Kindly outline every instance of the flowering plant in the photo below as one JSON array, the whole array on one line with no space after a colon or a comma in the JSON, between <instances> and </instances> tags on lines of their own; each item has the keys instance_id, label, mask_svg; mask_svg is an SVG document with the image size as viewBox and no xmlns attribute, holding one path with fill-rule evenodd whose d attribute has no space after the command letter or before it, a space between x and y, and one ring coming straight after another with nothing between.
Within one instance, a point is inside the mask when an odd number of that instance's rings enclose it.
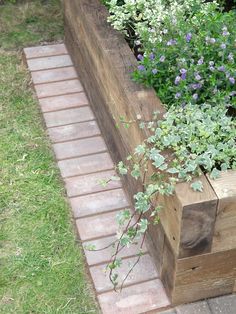
<instances>
[{"instance_id":1,"label":"flowering plant","mask_svg":"<svg viewBox=\"0 0 236 314\"><path fill-rule=\"evenodd\" d=\"M126 161L121 161L116 168L121 176L131 175L134 179L142 181L143 189L134 195L134 211L125 210L117 216L119 228L117 239L112 245L116 249L108 266L110 270L109 276L115 287L118 285L118 276L115 270L121 265L122 261L117 255L123 247L133 245L141 237L145 237L150 220L159 223L159 212L162 208L156 201L158 195L170 196L174 191L176 182L184 180L190 183L193 190L201 192L203 188L202 183L197 177L201 174L201 170L210 174L213 179L219 177L221 170L236 169L236 147L235 143L236 133L236 69L235 65L236 51L236 13L232 11L227 13L221 12L215 2L207 3L203 1L179 0L172 1L158 0L123 0L118 3L114 0L108 0L111 14L109 20L115 28L120 30L136 44L137 57L139 64L133 74L133 79L146 85L154 87L167 111L162 119L158 119L158 112L154 113L153 121L140 123L140 128L149 128L151 135L136 148L134 154L128 156ZM142 256L142 241L139 249L134 267ZM127 127L132 123L121 118L121 122ZM150 162L153 166L153 172L149 176Z\"/></svg>"},{"instance_id":2,"label":"flowering plant","mask_svg":"<svg viewBox=\"0 0 236 314\"><path fill-rule=\"evenodd\" d=\"M196 14L192 22L179 20L174 23L170 22L165 24L165 32L162 36L162 41L148 47L145 51L144 55L138 54L139 64L138 68L134 74L134 78L148 86L153 86L156 90L158 95L161 99L168 109L172 106L184 106L188 103L199 105L205 102L211 103L212 107L217 106L236 107L236 88L235 84L236 78L236 69L235 65L236 55L236 36L235 21L236 15L234 12L226 13L214 12L214 14L208 14L207 19L201 14Z\"/></svg>"},{"instance_id":3,"label":"flowering plant","mask_svg":"<svg viewBox=\"0 0 236 314\"><path fill-rule=\"evenodd\" d=\"M155 44L152 49L148 48L143 55L138 55L139 61L138 69L133 73L134 79L156 89L158 95L168 110L174 121L179 117L178 125L173 125L169 132L169 136L178 134L180 141L176 147L168 143L176 153L180 150L183 158L183 151L189 151L188 158L192 154L196 154L195 163L198 158L202 159L201 166L207 172L214 171L215 174L218 168L225 170L236 166L235 151L235 139L236 135L235 126L236 92L236 69L235 64L236 52L235 48L236 42L236 33L235 24L236 16L234 12L225 13L217 12L207 14L207 21L202 14L198 14L190 21L177 20L174 25L170 22L165 24L166 32L162 36L162 41ZM185 137L187 123L186 118L187 108L191 108L191 111L195 111L194 118L191 122L191 126L199 132ZM218 123L218 127L213 129L210 128L214 123ZM204 161L204 157L208 156L209 162ZM199 113L201 117L201 126L199 122ZM227 130L223 127L227 124ZM182 112L180 117L180 107Z\"/></svg>"},{"instance_id":4,"label":"flowering plant","mask_svg":"<svg viewBox=\"0 0 236 314\"><path fill-rule=\"evenodd\" d=\"M172 1L164 0L126 0L122 1L112 0L107 0L106 3L109 8L110 16L108 20L112 24L114 28L122 32L130 40L135 39L135 44L137 45L145 43L153 44L162 40L162 35L165 30L165 21L167 18L174 21L184 18L190 19L198 12L204 15L208 12L214 10L217 5L215 1L211 3L207 3L203 0L176 0Z\"/></svg>"}]
</instances>

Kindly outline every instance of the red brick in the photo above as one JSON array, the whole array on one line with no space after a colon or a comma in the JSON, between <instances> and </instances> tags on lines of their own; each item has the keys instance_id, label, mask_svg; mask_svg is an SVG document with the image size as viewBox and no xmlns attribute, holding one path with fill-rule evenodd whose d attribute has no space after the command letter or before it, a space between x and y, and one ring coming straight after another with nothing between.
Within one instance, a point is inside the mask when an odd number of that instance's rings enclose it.
<instances>
[{"instance_id":1,"label":"red brick","mask_svg":"<svg viewBox=\"0 0 236 314\"><path fill-rule=\"evenodd\" d=\"M106 151L107 149L106 145L102 137L98 136L99 137L94 137L76 140L68 142L54 144L53 146L56 157L59 160L69 158L77 157Z\"/></svg>"},{"instance_id":2,"label":"red brick","mask_svg":"<svg viewBox=\"0 0 236 314\"><path fill-rule=\"evenodd\" d=\"M46 70L47 69L64 67L73 65L72 61L69 55L59 55L61 56L42 57L44 58L28 59L27 61L28 67L30 71Z\"/></svg>"},{"instance_id":3,"label":"red brick","mask_svg":"<svg viewBox=\"0 0 236 314\"><path fill-rule=\"evenodd\" d=\"M77 78L77 74L74 68L75 67L65 67L63 68L59 68L55 69L45 70L40 71L32 72L32 79L34 84L40 84L44 83L60 81Z\"/></svg>"},{"instance_id":4,"label":"red brick","mask_svg":"<svg viewBox=\"0 0 236 314\"><path fill-rule=\"evenodd\" d=\"M86 195L72 198L70 198L70 202L72 207L75 218L82 217L89 215L101 213L121 208L128 207L129 203L125 194L122 189L115 189L117 190L106 191L93 194Z\"/></svg>"},{"instance_id":5,"label":"red brick","mask_svg":"<svg viewBox=\"0 0 236 314\"><path fill-rule=\"evenodd\" d=\"M25 54L27 59L34 58L50 56L54 56L68 53L66 48L64 44L54 44L56 45L52 45L33 47L25 48L24 51Z\"/></svg>"},{"instance_id":6,"label":"red brick","mask_svg":"<svg viewBox=\"0 0 236 314\"><path fill-rule=\"evenodd\" d=\"M119 293L113 291L105 293L98 295L98 298L103 314L138 314L145 313L149 311L163 308L169 306L170 304L162 284L160 280L156 279L143 283L138 284L125 288Z\"/></svg>"},{"instance_id":7,"label":"red brick","mask_svg":"<svg viewBox=\"0 0 236 314\"><path fill-rule=\"evenodd\" d=\"M141 257L139 261L125 281L124 286L158 278L158 275L152 262L150 256L146 254ZM109 279L108 274L109 276L109 271L105 273L106 264L90 267L90 271L94 284L95 288L98 293L105 292L113 289L113 286ZM130 270L137 260L137 256L124 259L123 258L121 266L114 271L118 274L118 283L119 281L118 288L121 284Z\"/></svg>"},{"instance_id":8,"label":"red brick","mask_svg":"<svg viewBox=\"0 0 236 314\"><path fill-rule=\"evenodd\" d=\"M94 172L107 170L111 169L115 166L114 165L109 154L107 153L100 153L102 154L98 154L87 156L82 157L66 160L60 161L59 160L58 165L60 169L62 177L67 177L81 175L92 173Z\"/></svg>"},{"instance_id":9,"label":"red brick","mask_svg":"<svg viewBox=\"0 0 236 314\"><path fill-rule=\"evenodd\" d=\"M90 251L85 249L84 251L86 256L87 262L90 265L94 265L109 262L111 258L112 253L114 253L114 249L111 247L108 248L100 251ZM91 245L95 245L96 249L101 249L107 246L117 239L114 235L109 237L101 238L101 239L84 242L83 245L86 249L86 246ZM136 244L131 245L129 248L126 247L120 251L119 256L122 257L130 257L136 255L139 249L141 242L141 240ZM145 245L143 247L143 252L147 253L147 249Z\"/></svg>"},{"instance_id":10,"label":"red brick","mask_svg":"<svg viewBox=\"0 0 236 314\"><path fill-rule=\"evenodd\" d=\"M51 127L60 126L72 123L82 122L92 120L94 120L94 116L89 106L86 106L86 107L64 110L53 112L44 113L44 117L47 127Z\"/></svg>"},{"instance_id":11,"label":"red brick","mask_svg":"<svg viewBox=\"0 0 236 314\"><path fill-rule=\"evenodd\" d=\"M100 134L100 130L99 129L96 121L90 121L88 122L83 122L64 126L52 128L48 129L49 136L53 143L71 140L99 135Z\"/></svg>"},{"instance_id":12,"label":"red brick","mask_svg":"<svg viewBox=\"0 0 236 314\"><path fill-rule=\"evenodd\" d=\"M76 107L83 106L88 104L88 100L86 96L83 92L79 92L81 93L76 93L65 95L43 98L39 99L39 101L41 108L43 112L48 112L53 111L70 108Z\"/></svg>"},{"instance_id":13,"label":"red brick","mask_svg":"<svg viewBox=\"0 0 236 314\"><path fill-rule=\"evenodd\" d=\"M42 98L47 97L61 95L66 94L75 93L83 91L83 87L78 79L74 79L74 80L63 81L59 82L48 83L37 85L35 85L35 87L38 98Z\"/></svg>"},{"instance_id":14,"label":"red brick","mask_svg":"<svg viewBox=\"0 0 236 314\"><path fill-rule=\"evenodd\" d=\"M67 194L70 197L102 191L121 187L122 186L121 181L111 181L104 187L100 182L100 181L105 179L105 180L109 179L116 174L114 170L110 170L112 171L107 171L91 174L75 177L65 179Z\"/></svg>"},{"instance_id":15,"label":"red brick","mask_svg":"<svg viewBox=\"0 0 236 314\"><path fill-rule=\"evenodd\" d=\"M76 222L77 227L81 240L84 241L91 240L95 238L103 237L113 235L117 232L116 216L119 211L114 212L101 214L94 216L83 218L77 219Z\"/></svg>"}]
</instances>

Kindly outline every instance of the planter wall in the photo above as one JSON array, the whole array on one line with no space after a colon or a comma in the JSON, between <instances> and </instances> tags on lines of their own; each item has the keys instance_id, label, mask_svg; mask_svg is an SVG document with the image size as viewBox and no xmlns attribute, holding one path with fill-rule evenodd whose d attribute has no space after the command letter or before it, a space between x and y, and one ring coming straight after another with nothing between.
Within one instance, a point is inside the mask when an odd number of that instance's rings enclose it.
<instances>
[{"instance_id":1,"label":"planter wall","mask_svg":"<svg viewBox=\"0 0 236 314\"><path fill-rule=\"evenodd\" d=\"M204 193L193 192L187 183L178 183L174 197L158 199L163 204L165 209L161 213L161 225L149 227L149 242L154 260L167 291L173 304L183 303L234 292L236 287L236 172L230 170L219 179L214 181L203 175L201 179L204 185ZM151 119L153 111L159 110L163 114L164 110L153 89L146 89L131 81L130 74L132 67L137 65L135 58L123 37L106 22L108 14L106 8L100 4L100 0L64 0L66 44L99 122L101 129L115 160L125 159L133 150L148 135L135 123L128 129L123 127L117 128L117 124L121 115L128 121L136 119L138 114L147 120ZM129 195L132 196L140 187L140 183L128 177L124 182Z\"/></svg>"}]
</instances>

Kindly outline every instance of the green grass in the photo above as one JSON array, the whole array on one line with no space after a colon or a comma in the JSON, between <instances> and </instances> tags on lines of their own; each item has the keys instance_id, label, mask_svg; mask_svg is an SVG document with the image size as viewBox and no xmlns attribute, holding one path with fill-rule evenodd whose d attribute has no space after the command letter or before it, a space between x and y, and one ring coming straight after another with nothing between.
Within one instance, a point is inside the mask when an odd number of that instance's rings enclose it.
<instances>
[{"instance_id":1,"label":"green grass","mask_svg":"<svg viewBox=\"0 0 236 314\"><path fill-rule=\"evenodd\" d=\"M62 13L59 5L60 1L58 0L36 0L32 1L28 1L14 5L9 4L0 6L0 48L8 49L17 48L17 49L25 47L26 45L30 46L41 42L56 41L63 38L63 24Z\"/></svg>"},{"instance_id":2,"label":"green grass","mask_svg":"<svg viewBox=\"0 0 236 314\"><path fill-rule=\"evenodd\" d=\"M21 60L21 53L13 49L50 40L57 40L62 38L62 21L60 15L60 7L56 1L51 1L47 6L39 5L37 1L27 4L27 11L24 3L15 7L10 5L0 6L0 25L7 21L4 32L0 36L1 46L8 50L0 49L0 220L0 314L16 314L44 314L69 313L73 314L92 313L99 313L92 290L88 282L82 250L76 239L69 207L66 200L64 188L57 168L55 164L51 146L43 126L38 104L29 85L30 78ZM39 15L39 20L33 23L33 17ZM31 21L25 29L26 18ZM56 12L51 17L50 23L50 12ZM48 28L45 35L44 28Z\"/></svg>"}]
</instances>

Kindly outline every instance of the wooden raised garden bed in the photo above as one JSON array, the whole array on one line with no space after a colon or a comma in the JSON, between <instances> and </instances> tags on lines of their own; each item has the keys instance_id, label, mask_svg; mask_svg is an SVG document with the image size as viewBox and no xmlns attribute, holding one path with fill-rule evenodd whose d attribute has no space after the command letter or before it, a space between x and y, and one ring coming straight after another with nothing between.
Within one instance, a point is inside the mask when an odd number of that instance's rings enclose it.
<instances>
[{"instance_id":1,"label":"wooden raised garden bed","mask_svg":"<svg viewBox=\"0 0 236 314\"><path fill-rule=\"evenodd\" d=\"M236 171L228 171L215 181L211 180L203 174L201 179L204 185L204 189L202 193L192 191L188 183L178 183L174 196L159 200L165 206L161 213L161 225L149 227L149 240L153 257L163 282L173 304L179 304L215 296L236 292ZM107 23L108 12L99 0L64 0L66 44L99 122L101 129L113 156L116 161L124 160L146 137L145 131L140 129L137 123L133 123L128 130L123 127L117 128L117 123L121 115L128 121L136 119L138 114L147 120L151 119L153 111L165 112L153 89L146 89L130 80L131 65L137 66L136 60L124 38ZM130 196L136 192L139 187L139 183L131 178L126 178L125 185Z\"/></svg>"}]
</instances>

